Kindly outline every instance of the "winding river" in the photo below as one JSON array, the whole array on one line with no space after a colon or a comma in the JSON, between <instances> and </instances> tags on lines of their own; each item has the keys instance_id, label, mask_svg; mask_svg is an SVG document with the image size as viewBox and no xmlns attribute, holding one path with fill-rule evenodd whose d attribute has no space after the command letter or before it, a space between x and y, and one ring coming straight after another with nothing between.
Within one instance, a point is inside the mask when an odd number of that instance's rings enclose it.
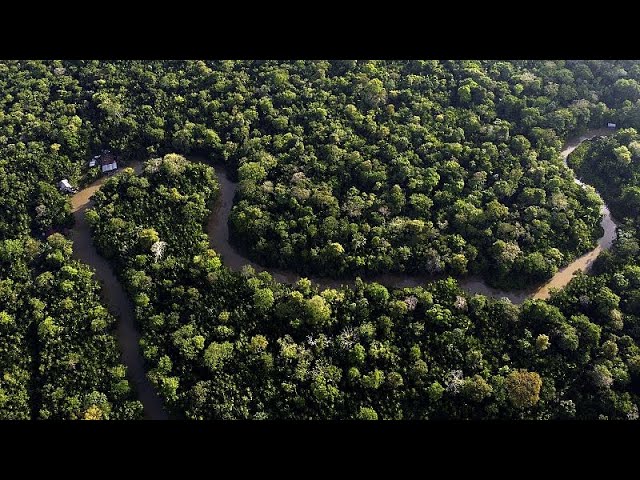
<instances>
[{"instance_id":1,"label":"winding river","mask_svg":"<svg viewBox=\"0 0 640 480\"><path fill-rule=\"evenodd\" d=\"M72 207L75 223L70 235L73 242L74 257L94 268L96 277L103 283L102 296L111 313L119 319L117 333L123 363L127 366L128 376L133 383L144 407L145 419L168 419L162 401L153 388L146 375L144 361L140 353L139 344L140 336L136 329L134 310L131 302L108 262L99 255L93 243L89 227L84 214L91 203L90 198L110 176L105 176L72 196ZM236 271L249 264L257 271L269 271L277 282L294 283L302 277L293 272L272 268L264 268L240 254L229 242L228 220L232 207L237 185L229 180L223 167L214 166L220 185L221 195L208 220L207 231L211 246L222 258L225 265ZM616 236L616 225L606 205L602 209L604 234L599 240L596 248L575 260L557 273L545 284L536 288L520 291L501 291L488 286L479 277L469 277L459 280L460 286L470 293L477 293L498 298L507 297L514 303L522 303L526 298L547 299L552 288L561 288L569 282L575 272L588 269L600 252L609 248ZM420 286L434 279L430 275L382 274L363 279L398 288ZM613 132L608 129L596 129L567 142L560 155L565 163L568 156L582 142L599 135L607 135ZM352 285L355 281L350 279L342 280L311 276L307 277L321 288L336 288L342 285ZM138 175L142 169L142 162L136 162L132 166ZM580 180L575 179L576 183L585 186Z\"/></svg>"},{"instance_id":2,"label":"winding river","mask_svg":"<svg viewBox=\"0 0 640 480\"><path fill-rule=\"evenodd\" d=\"M604 233L595 249L578 258L559 271L544 285L524 290L504 291L489 287L480 277L470 276L459 280L459 284L463 289L472 294L476 293L497 298L507 297L514 303L521 303L528 298L545 299L549 297L551 288L563 288L578 270L586 271L601 251L609 248L616 236L616 226L607 207L604 204L602 210L603 218L601 223ZM221 189L220 198L209 219L207 229L211 247L220 254L225 265L238 272L244 265L250 265L257 271L269 271L279 283L294 283L302 277L297 273L274 268L266 268L251 261L236 250L229 240L228 220L233 204L237 184L230 181L223 167L214 166ZM435 278L430 275L393 274L387 273L362 278L367 281L374 281L389 287L399 288L421 286ZM600 135L610 135L614 130L604 128L591 130L585 134L567 142L560 154L566 166L568 155L584 141ZM353 285L354 281L350 279L338 280L325 277L307 276L310 280L321 288L336 288L342 285ZM575 179L576 183L585 186L580 180Z\"/></svg>"},{"instance_id":3,"label":"winding river","mask_svg":"<svg viewBox=\"0 0 640 480\"><path fill-rule=\"evenodd\" d=\"M162 401L155 391L146 375L145 364L139 348L139 342L140 336L136 328L134 309L130 299L107 261L99 255L92 240L90 229L85 216L85 211L90 205L90 198L110 176L104 176L73 196L71 202L75 224L69 235L73 241L73 256L84 263L89 264L95 271L95 275L102 285L102 297L110 312L118 319L117 336L121 353L121 360L127 367L127 375L137 392L139 399L143 405L146 419L162 420L169 419ZM131 165L138 174L142 171L142 163L138 162Z\"/></svg>"},{"instance_id":4,"label":"winding river","mask_svg":"<svg viewBox=\"0 0 640 480\"><path fill-rule=\"evenodd\" d=\"M603 204L601 211L603 217L601 221L601 225L604 231L603 236L598 240L596 248L578 258L562 269L557 272L549 281L540 287L533 293L532 297L536 299L549 299L551 287L559 289L565 286L571 279L578 270L588 271L594 261L603 250L608 250L612 245L616 237L617 225L614 220L607 205ZM567 161L568 155L572 152L583 142L597 136L604 136L613 134L614 130L606 128L592 130L581 136L567 142L561 154L564 163L567 167ZM573 178L575 182L585 188L586 184L577 178Z\"/></svg>"}]
</instances>

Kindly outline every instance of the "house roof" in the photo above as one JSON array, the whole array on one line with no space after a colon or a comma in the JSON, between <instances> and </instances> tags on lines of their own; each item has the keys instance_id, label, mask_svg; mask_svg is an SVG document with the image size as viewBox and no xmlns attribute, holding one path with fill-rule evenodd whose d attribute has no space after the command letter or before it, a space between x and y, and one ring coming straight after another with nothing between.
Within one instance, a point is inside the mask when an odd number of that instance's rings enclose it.
<instances>
[{"instance_id":1,"label":"house roof","mask_svg":"<svg viewBox=\"0 0 640 480\"><path fill-rule=\"evenodd\" d=\"M100 158L100 164L103 165L108 165L114 163L116 160L116 156L111 153L107 151L105 151Z\"/></svg>"}]
</instances>

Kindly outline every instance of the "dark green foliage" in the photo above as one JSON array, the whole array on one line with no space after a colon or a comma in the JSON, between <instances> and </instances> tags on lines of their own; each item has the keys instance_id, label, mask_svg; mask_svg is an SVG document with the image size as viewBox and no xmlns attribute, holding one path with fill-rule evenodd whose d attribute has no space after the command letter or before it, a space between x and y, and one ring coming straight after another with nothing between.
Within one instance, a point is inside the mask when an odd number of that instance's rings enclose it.
<instances>
[{"instance_id":1,"label":"dark green foliage","mask_svg":"<svg viewBox=\"0 0 640 480\"><path fill-rule=\"evenodd\" d=\"M26 61L1 64L4 115L0 120L0 159L10 160L0 172L0 190L11 204L5 224L16 226L1 235L60 226L64 221L55 201L37 202L37 181L27 180L27 190L12 188L26 173L48 183L67 177L76 182L96 175L83 164L91 153L107 146L127 159L174 152L222 158L241 182L230 225L234 241L261 263L312 273L347 275L393 271L419 273L483 274L490 282L508 288L530 284L549 277L555 270L592 246L598 234L599 202L572 182L570 173L557 162L556 153L564 137L616 117L632 125L640 110L633 106L637 70L630 62L362 61L355 62L200 61L42 62ZM30 222L38 205L46 205L46 213ZM612 112L596 98L604 98L621 111ZM502 240L511 253L505 253L494 243Z\"/></svg>"},{"instance_id":2,"label":"dark green foliage","mask_svg":"<svg viewBox=\"0 0 640 480\"><path fill-rule=\"evenodd\" d=\"M640 136L634 128L629 128L618 131L615 135L607 137L600 137L583 144L570 155L568 159L569 165L576 169L577 175L596 188L608 202L614 216L619 219L637 219L640 212Z\"/></svg>"},{"instance_id":3,"label":"dark green foliage","mask_svg":"<svg viewBox=\"0 0 640 480\"><path fill-rule=\"evenodd\" d=\"M464 275L469 272L481 273L493 284L511 289L550 278L559 267L592 247L599 232L599 200L573 183L570 173L557 162L555 153L565 136L602 123L606 105L583 99L605 88L591 75L592 62L407 62L373 61L356 62L334 69L322 62L281 62L235 63L232 75L242 79L244 118L248 136L239 143L244 146L230 153L225 143L223 153L232 166L238 163L239 195L230 220L233 239L260 263L306 272L337 276L395 271L415 273ZM576 77L573 71L580 71L591 83Z\"/></svg>"},{"instance_id":4,"label":"dark green foliage","mask_svg":"<svg viewBox=\"0 0 640 480\"><path fill-rule=\"evenodd\" d=\"M640 127L640 69L636 61L8 61L0 64L0 418L131 418L141 415L118 362L112 319L99 304L96 286L85 267L69 259L69 245L56 236L40 244L35 241L70 225L68 202L55 185L63 177L80 186L99 175L85 163L103 148L110 148L125 160L163 156L169 152L207 156L224 163L240 183L230 223L233 240L259 262L309 273L348 275L393 271L451 275L481 274L493 284L509 288L543 281L576 256L592 248L600 232L598 196L577 186L557 155L565 137L613 121L624 127ZM303 281L293 287L275 284L268 274L231 274L208 246L202 228L218 190L210 169L172 155L151 163L142 178L124 174L96 195L97 207L89 216L100 250L114 261L132 297L143 333L142 347L151 367L149 375L174 412L190 418L634 418L638 415L640 308L640 238L635 224L640 208L636 131L624 130L613 138L580 147L571 160L585 180L595 185L624 224L616 246L597 260L594 278L581 275L549 302L528 302L522 307L460 292L449 278L417 289L391 291L359 281L353 289L318 292Z\"/></svg>"},{"instance_id":5,"label":"dark green foliage","mask_svg":"<svg viewBox=\"0 0 640 480\"><path fill-rule=\"evenodd\" d=\"M109 181L103 188L96 205L96 241L105 248L122 230L131 247L111 252L124 277L133 298L138 299L136 311L143 332L143 352L151 367L150 376L175 415L193 419L292 419L563 418L633 418L638 397L631 386L639 371L637 335L605 319L614 316L621 300L596 277L581 276L571 283L566 295L576 295L580 279L588 279L596 299L588 305L557 295L552 302L528 301L520 308L504 301L463 294L453 279L438 281L421 288L389 290L380 285L357 281L354 288L319 292L304 279L292 287L274 282L267 273L233 273L221 264L205 241L183 245L177 232L201 230L206 218L204 210L190 209L191 215L176 216L168 209L158 209L166 189L173 188L177 179L155 175L148 167L142 178L123 177ZM195 175L201 165L192 165L181 173L182 184L174 195L180 198L194 191L216 192L216 184L209 175ZM136 240L136 233L148 230L162 232L158 237L167 239L170 255L155 262ZM132 182L148 185L141 197L130 188ZM119 216L127 217L119 225L112 220ZM173 230L163 230L171 222Z\"/></svg>"},{"instance_id":6,"label":"dark green foliage","mask_svg":"<svg viewBox=\"0 0 640 480\"><path fill-rule=\"evenodd\" d=\"M100 303L98 286L87 267L70 259L71 243L59 234L53 234L43 244L32 239L0 241L0 344L2 348L0 356L0 419L81 419L90 416L106 419L124 419L141 418L142 410L126 379L126 369L119 362L119 352L113 332L115 320Z\"/></svg>"}]
</instances>

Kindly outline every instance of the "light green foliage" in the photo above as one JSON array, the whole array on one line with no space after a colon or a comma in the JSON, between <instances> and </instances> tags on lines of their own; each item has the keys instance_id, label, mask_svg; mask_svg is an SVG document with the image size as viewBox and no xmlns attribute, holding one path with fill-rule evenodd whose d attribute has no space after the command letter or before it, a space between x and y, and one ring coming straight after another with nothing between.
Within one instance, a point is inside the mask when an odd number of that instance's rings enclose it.
<instances>
[{"instance_id":1,"label":"light green foliage","mask_svg":"<svg viewBox=\"0 0 640 480\"><path fill-rule=\"evenodd\" d=\"M233 344L229 342L221 342L223 343L212 342L206 349L204 353L204 362L207 367L213 371L221 369L227 360L231 358L234 348Z\"/></svg>"},{"instance_id":2,"label":"light green foliage","mask_svg":"<svg viewBox=\"0 0 640 480\"><path fill-rule=\"evenodd\" d=\"M378 415L376 411L372 408L368 407L361 407L358 413L357 418L357 419L362 420L378 420Z\"/></svg>"},{"instance_id":3,"label":"light green foliage","mask_svg":"<svg viewBox=\"0 0 640 480\"><path fill-rule=\"evenodd\" d=\"M17 241L0 241L0 252L11 253L11 262L0 261L0 381L0 419L28 419L35 413L35 418L59 420L64 419L127 419L142 418L142 407L134 398L122 364L112 328L116 320L100 305L99 286L86 266L70 259L70 242L60 235L54 235L41 244L27 238ZM55 254L61 261L59 268L53 268L49 260Z\"/></svg>"},{"instance_id":4,"label":"light green foliage","mask_svg":"<svg viewBox=\"0 0 640 480\"><path fill-rule=\"evenodd\" d=\"M310 324L315 325L327 323L331 317L331 309L330 307L324 298L318 295L314 295L312 298L306 301L306 308Z\"/></svg>"},{"instance_id":5,"label":"light green foliage","mask_svg":"<svg viewBox=\"0 0 640 480\"><path fill-rule=\"evenodd\" d=\"M126 158L152 158L141 177L128 173L107 181L87 214L97 247L112 263L135 304L150 376L172 412L187 418L421 418L633 418L638 413L638 317L640 310L639 242L634 220L640 212L637 134L628 127L640 127L640 70L634 61L411 61L6 61L0 64L0 270L0 417L9 418L121 418L141 416L119 365L112 316L95 309L100 301L88 271L71 260L71 245L55 233L42 248L32 239L69 226L69 199L55 188L61 177L79 185L97 175L85 162L101 145ZM233 243L263 265L338 277L390 272L461 276L472 272L505 289L538 283L593 246L600 233L600 200L594 192L576 185L557 157L564 138L611 120L624 127L614 137L585 144L568 161L585 181L594 184L623 224L617 246L595 263L592 276L580 275L549 301L517 306L481 297L469 298L451 281L428 283L422 288L395 290L365 283L321 293L306 282L290 288L250 272L232 274L209 247L203 228L219 192L213 169L181 157L192 153L226 165L229 177L240 182L229 225ZM163 256L150 251L155 242L167 242Z\"/></svg>"},{"instance_id":6,"label":"light green foliage","mask_svg":"<svg viewBox=\"0 0 640 480\"><path fill-rule=\"evenodd\" d=\"M254 303L257 308L262 312L266 311L272 307L274 303L274 298L273 293L270 289L266 288L261 288L256 290L253 296Z\"/></svg>"}]
</instances>

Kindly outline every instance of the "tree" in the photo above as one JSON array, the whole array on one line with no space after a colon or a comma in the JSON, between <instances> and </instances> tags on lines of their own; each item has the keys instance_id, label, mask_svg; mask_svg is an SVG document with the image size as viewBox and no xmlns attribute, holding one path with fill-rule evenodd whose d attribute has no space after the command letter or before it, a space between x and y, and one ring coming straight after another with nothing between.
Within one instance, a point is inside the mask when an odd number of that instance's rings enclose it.
<instances>
[{"instance_id":1,"label":"tree","mask_svg":"<svg viewBox=\"0 0 640 480\"><path fill-rule=\"evenodd\" d=\"M139 234L138 238L141 246L143 250L149 251L154 244L160 242L160 238L157 231L152 228L148 228L142 230Z\"/></svg>"},{"instance_id":2,"label":"tree","mask_svg":"<svg viewBox=\"0 0 640 480\"><path fill-rule=\"evenodd\" d=\"M102 411L98 406L94 405L91 405L85 412L83 419L86 420L101 420L103 419L103 415Z\"/></svg>"},{"instance_id":3,"label":"tree","mask_svg":"<svg viewBox=\"0 0 640 480\"><path fill-rule=\"evenodd\" d=\"M542 380L538 373L524 370L517 370L511 372L506 378L505 384L508 398L514 407L521 409L529 408L535 406L538 402L540 398L540 391L542 384Z\"/></svg>"},{"instance_id":4,"label":"tree","mask_svg":"<svg viewBox=\"0 0 640 480\"><path fill-rule=\"evenodd\" d=\"M370 407L360 407L360 408L357 415L357 419L362 420L378 420L378 415L376 411L372 408Z\"/></svg>"},{"instance_id":5,"label":"tree","mask_svg":"<svg viewBox=\"0 0 640 480\"><path fill-rule=\"evenodd\" d=\"M212 342L206 349L204 353L204 363L210 370L214 372L222 368L227 360L228 360L232 357L234 349L234 345L228 341L226 342Z\"/></svg>"},{"instance_id":6,"label":"tree","mask_svg":"<svg viewBox=\"0 0 640 480\"><path fill-rule=\"evenodd\" d=\"M536 341L536 349L539 351L544 351L548 349L550 345L550 343L548 335L542 334L541 334L537 336Z\"/></svg>"},{"instance_id":7,"label":"tree","mask_svg":"<svg viewBox=\"0 0 640 480\"><path fill-rule=\"evenodd\" d=\"M309 323L312 325L324 325L331 319L331 309L324 298L318 295L314 295L312 298L306 301L306 309Z\"/></svg>"},{"instance_id":8,"label":"tree","mask_svg":"<svg viewBox=\"0 0 640 480\"><path fill-rule=\"evenodd\" d=\"M154 260L156 263L160 260L161 260L164 255L167 245L167 243L163 241L157 241L151 245L151 252L154 256Z\"/></svg>"},{"instance_id":9,"label":"tree","mask_svg":"<svg viewBox=\"0 0 640 480\"><path fill-rule=\"evenodd\" d=\"M626 146L623 145L614 149L614 153L618 161L622 164L626 166L631 163L632 154Z\"/></svg>"},{"instance_id":10,"label":"tree","mask_svg":"<svg viewBox=\"0 0 640 480\"><path fill-rule=\"evenodd\" d=\"M474 377L466 378L462 386L461 392L463 396L473 402L480 403L492 393L493 389L486 381L485 379L478 375L472 376Z\"/></svg>"},{"instance_id":11,"label":"tree","mask_svg":"<svg viewBox=\"0 0 640 480\"><path fill-rule=\"evenodd\" d=\"M265 312L273 306L275 300L274 299L273 292L268 288L260 288L255 291L253 297L254 304L260 312Z\"/></svg>"}]
</instances>

